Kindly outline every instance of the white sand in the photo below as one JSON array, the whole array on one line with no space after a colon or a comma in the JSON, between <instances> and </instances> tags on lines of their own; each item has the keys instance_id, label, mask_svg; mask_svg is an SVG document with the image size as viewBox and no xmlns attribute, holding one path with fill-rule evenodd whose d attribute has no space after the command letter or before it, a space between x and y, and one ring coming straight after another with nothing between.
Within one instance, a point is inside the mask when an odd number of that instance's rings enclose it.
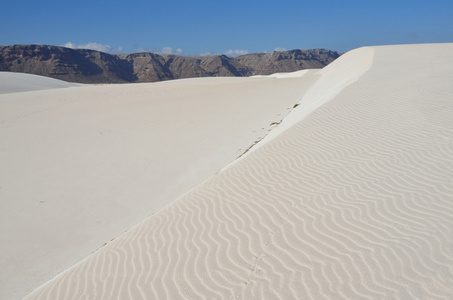
<instances>
[{"instance_id":1,"label":"white sand","mask_svg":"<svg viewBox=\"0 0 453 300\"><path fill-rule=\"evenodd\" d=\"M284 118L277 128L268 134L263 140L244 155L233 163L227 166L226 168L230 167L248 155L300 121L304 118L339 94L345 87L354 82L372 66L374 49L368 47L353 50L343 55L341 60L337 60L335 64L331 64L320 70L306 70L290 73L279 73L271 75L269 77L286 78L294 76L302 76L306 75L319 76L320 78L314 83L297 104L297 112L289 115Z\"/></svg>"},{"instance_id":2,"label":"white sand","mask_svg":"<svg viewBox=\"0 0 453 300\"><path fill-rule=\"evenodd\" d=\"M144 84L88 86L0 95L0 138L1 142L0 203L0 265L1 299L13 299L24 295L96 250L217 172L235 159L257 140L267 134L272 127L270 123L282 119L299 100L314 79L307 77L301 82L300 78L277 79L273 78L248 79L244 78L211 78Z\"/></svg>"},{"instance_id":3,"label":"white sand","mask_svg":"<svg viewBox=\"0 0 453 300\"><path fill-rule=\"evenodd\" d=\"M273 132L279 133L263 140L260 146L229 167L197 186L138 225L30 294L29 299L283 299L448 299L453 295L453 61L453 43L362 48L346 54L317 74L299 78L256 78L248 80L269 80L251 88L278 92L283 97L288 88L296 88L314 79L309 90L300 89L299 105ZM139 115L127 111L146 100L130 96L135 88L130 88L127 106L122 94L111 104L125 111L123 127ZM95 194L86 204L86 210L95 212L98 201L103 202L99 189L105 188L106 182L98 182L89 190ZM103 110L89 101L78 101L79 110L86 107L101 124ZM34 136L37 132L20 132L21 123L31 122L22 117L9 124L16 138L23 135ZM61 108L55 116L64 115L66 133L71 132L70 122L78 110ZM116 172L96 171L109 178L129 172L123 164ZM119 191L133 200L134 191L122 188L108 195L116 199ZM30 204L18 196L15 206L24 211ZM291 81L286 88L270 87L270 83ZM100 160L101 156L76 164L85 167ZM134 157L145 158L144 153L137 152L136 145L123 153L135 152ZM75 155L59 144L57 130L53 144ZM22 177L18 175L8 185L21 184ZM60 185L47 188L55 193L66 187ZM142 172L146 183L152 181L150 173ZM172 120L184 119L184 115L171 114ZM232 103L226 103L216 112L225 111ZM155 200L164 206L171 198ZM183 81L178 84L194 85L197 81ZM67 233L73 239L84 232ZM141 138L150 132L145 130L136 134ZM115 151L115 155L105 160L111 162L121 151ZM21 221L7 220L18 226L25 222ZM14 152L8 162L21 156ZM19 166L29 168L30 160ZM34 211L45 206L36 203ZM79 130L90 136L88 128ZM229 88L240 86L237 80ZM32 190L30 186L23 185L21 189ZM162 155L161 161L167 162L169 158ZM127 215L126 206L119 214ZM23 142L13 145L16 151ZM168 136L178 135L168 130ZM39 146L43 137L33 145ZM54 206L54 212L63 210Z\"/></svg>"},{"instance_id":4,"label":"white sand","mask_svg":"<svg viewBox=\"0 0 453 300\"><path fill-rule=\"evenodd\" d=\"M28 91L42 90L60 88L79 86L83 86L81 84L71 83L51 78L35 75L22 73L6 72L0 72L0 94L12 93Z\"/></svg>"}]
</instances>

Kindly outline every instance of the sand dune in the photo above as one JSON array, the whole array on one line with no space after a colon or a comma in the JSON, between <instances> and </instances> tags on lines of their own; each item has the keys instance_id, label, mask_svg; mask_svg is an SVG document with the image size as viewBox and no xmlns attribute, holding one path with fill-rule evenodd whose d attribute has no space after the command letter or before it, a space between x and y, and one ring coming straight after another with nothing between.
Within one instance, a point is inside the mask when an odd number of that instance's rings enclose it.
<instances>
[{"instance_id":1,"label":"sand dune","mask_svg":"<svg viewBox=\"0 0 453 300\"><path fill-rule=\"evenodd\" d=\"M450 299L453 293L453 87L452 43L361 48L346 54L323 70L307 77L269 80L296 80L300 85L311 84L300 91L300 103L269 136L236 162L184 194L175 201L30 294L26 299L225 299Z\"/></svg>"},{"instance_id":2,"label":"sand dune","mask_svg":"<svg viewBox=\"0 0 453 300\"><path fill-rule=\"evenodd\" d=\"M44 90L48 89L63 88L68 87L81 86L81 84L71 83L51 78L35 75L22 73L6 72L0 72L0 94L13 93L28 91Z\"/></svg>"},{"instance_id":3,"label":"sand dune","mask_svg":"<svg viewBox=\"0 0 453 300\"><path fill-rule=\"evenodd\" d=\"M13 93L0 95L1 144L0 191L0 245L0 283L0 298L13 299L22 296L85 257L214 174L242 154L247 148L274 128L270 123L281 120L299 100L315 78L307 76L302 80L298 78L279 79L271 78L248 79L244 78L209 78L145 84L86 86Z\"/></svg>"}]
</instances>

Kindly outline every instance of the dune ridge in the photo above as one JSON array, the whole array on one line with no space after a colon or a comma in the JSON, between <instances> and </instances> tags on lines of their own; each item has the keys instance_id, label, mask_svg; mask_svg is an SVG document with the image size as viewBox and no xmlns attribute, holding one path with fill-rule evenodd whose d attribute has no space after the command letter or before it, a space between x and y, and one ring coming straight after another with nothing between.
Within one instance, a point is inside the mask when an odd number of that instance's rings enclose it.
<instances>
[{"instance_id":1,"label":"dune ridge","mask_svg":"<svg viewBox=\"0 0 453 300\"><path fill-rule=\"evenodd\" d=\"M348 85L332 98L242 159L184 195L177 201L90 256L75 267L31 294L27 299L88 299L161 298L298 299L302 298L319 299L449 299L453 293L453 185L453 106L452 95L453 63L450 57L453 44L417 45L371 47L374 53L371 67L354 82Z\"/></svg>"},{"instance_id":2,"label":"dune ridge","mask_svg":"<svg viewBox=\"0 0 453 300\"><path fill-rule=\"evenodd\" d=\"M292 76L299 74L303 75L307 72L312 72L312 75L318 77L316 82L309 88L294 108L298 107L298 110L293 110L282 120L277 128L268 134L255 146L248 152L244 155L248 155L253 151L265 144L298 122L302 121L307 116L315 110L325 104L332 99L346 87L359 79L371 66L373 59L374 49L367 47L357 49L353 50L343 55L341 60L335 61L321 70L305 70L287 75ZM279 78L285 78L285 74L269 75Z\"/></svg>"}]
</instances>

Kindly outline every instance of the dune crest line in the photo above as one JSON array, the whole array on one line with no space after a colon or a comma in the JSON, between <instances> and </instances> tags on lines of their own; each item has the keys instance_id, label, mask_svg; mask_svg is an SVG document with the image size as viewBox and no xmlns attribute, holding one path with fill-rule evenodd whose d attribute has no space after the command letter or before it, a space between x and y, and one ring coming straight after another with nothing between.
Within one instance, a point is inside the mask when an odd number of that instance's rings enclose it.
<instances>
[{"instance_id":1,"label":"dune crest line","mask_svg":"<svg viewBox=\"0 0 453 300\"><path fill-rule=\"evenodd\" d=\"M275 129L270 132L247 152L243 156L247 155L271 140L292 126L301 121L311 113L332 99L342 91L346 87L356 81L366 72L370 69L373 61L374 49L370 47L363 47L348 52L341 57L341 59L335 61L321 70L315 72L313 75L318 77L317 81L309 88L297 105L282 121Z\"/></svg>"}]
</instances>

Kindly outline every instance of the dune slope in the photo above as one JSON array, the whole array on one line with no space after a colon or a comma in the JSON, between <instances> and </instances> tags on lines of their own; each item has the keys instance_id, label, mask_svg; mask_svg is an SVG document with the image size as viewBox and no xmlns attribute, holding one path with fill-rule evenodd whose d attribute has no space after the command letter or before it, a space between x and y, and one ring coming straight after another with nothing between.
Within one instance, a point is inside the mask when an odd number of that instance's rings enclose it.
<instances>
[{"instance_id":1,"label":"dune slope","mask_svg":"<svg viewBox=\"0 0 453 300\"><path fill-rule=\"evenodd\" d=\"M35 75L22 73L6 72L0 72L0 94L12 93L28 91L42 90L69 87L82 86L79 84L66 82L61 80Z\"/></svg>"},{"instance_id":2,"label":"dune slope","mask_svg":"<svg viewBox=\"0 0 453 300\"><path fill-rule=\"evenodd\" d=\"M241 155L247 148L274 128L271 123L282 119L299 100L317 76L302 78L212 78L141 84L86 86L0 94L0 219L0 299L17 299L76 263L165 206L218 171Z\"/></svg>"},{"instance_id":3,"label":"dune slope","mask_svg":"<svg viewBox=\"0 0 453 300\"><path fill-rule=\"evenodd\" d=\"M263 299L449 299L453 293L453 111L453 77L452 44L389 46L359 49L358 54L368 53L370 67L353 82L346 82L332 98L306 116L302 106L294 109L290 115L295 121L278 135L236 163L184 195L179 200L113 241L68 271L31 294L29 299L182 299L214 298ZM320 80L341 65L342 56L321 75ZM309 92L301 102L309 103L323 97Z\"/></svg>"}]
</instances>

